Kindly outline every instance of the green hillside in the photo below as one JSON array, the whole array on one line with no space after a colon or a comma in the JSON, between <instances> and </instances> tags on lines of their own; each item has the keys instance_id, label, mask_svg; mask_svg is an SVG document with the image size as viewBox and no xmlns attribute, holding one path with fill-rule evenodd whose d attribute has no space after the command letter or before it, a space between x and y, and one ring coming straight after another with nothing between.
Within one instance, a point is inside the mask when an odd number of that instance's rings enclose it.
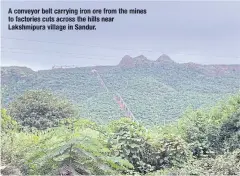
<instances>
[{"instance_id":1,"label":"green hillside","mask_svg":"<svg viewBox=\"0 0 240 176\"><path fill-rule=\"evenodd\" d=\"M114 100L112 95L116 92L120 93L123 98L135 116L139 121L143 121L147 125L152 125L161 123L171 121L179 117L184 111L190 107L195 108L208 107L217 101L225 98L239 91L240 85L240 77L239 66L209 66L186 64L180 64L173 62L161 58L156 61L150 61L140 56L136 58L126 58L122 60L118 66L93 67L77 68L63 68L48 70L43 70L35 72L30 69L23 67L2 67L1 71L2 87L2 102L5 107L15 98L27 90L36 90L41 89L48 90L69 99L73 102L78 105L81 117L89 118L99 123L103 123L118 119L124 115ZM90 71L95 68L99 73L109 89L109 93L102 87L95 74ZM130 59L131 63L129 65L128 59Z\"/></svg>"}]
</instances>

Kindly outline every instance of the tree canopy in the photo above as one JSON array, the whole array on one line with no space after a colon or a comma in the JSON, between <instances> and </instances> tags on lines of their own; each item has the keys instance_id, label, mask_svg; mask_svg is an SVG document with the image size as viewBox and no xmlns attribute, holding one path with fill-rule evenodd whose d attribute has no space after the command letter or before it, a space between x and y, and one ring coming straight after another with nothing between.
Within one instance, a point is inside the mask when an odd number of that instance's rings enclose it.
<instances>
[{"instance_id":1,"label":"tree canopy","mask_svg":"<svg viewBox=\"0 0 240 176\"><path fill-rule=\"evenodd\" d=\"M38 129L45 129L49 127L53 127L57 125L59 121L60 120L73 117L77 114L73 106L70 102L64 99L60 98L59 98L53 94L46 91L28 91L11 103L9 107L9 112L10 116L16 120L20 125L31 128L34 127Z\"/></svg>"},{"instance_id":2,"label":"tree canopy","mask_svg":"<svg viewBox=\"0 0 240 176\"><path fill-rule=\"evenodd\" d=\"M165 126L158 125L153 128L147 128L142 123L135 122L128 118L122 118L103 125L91 121L83 118L63 118L59 122L57 127L39 130L27 131L17 127L23 124L15 122L14 118L8 115L6 110L2 109L2 117L1 121L3 131L1 152L2 160L7 166L1 170L2 174L7 173L15 174L19 172L25 175L57 175L61 174L80 175L145 175L149 176L158 175L207 175L211 174L218 175L239 175L240 171L239 149L240 139L239 134L240 130L239 126L240 96L236 95L224 103L221 103L207 110L188 110L177 122L173 122Z\"/></svg>"}]
</instances>

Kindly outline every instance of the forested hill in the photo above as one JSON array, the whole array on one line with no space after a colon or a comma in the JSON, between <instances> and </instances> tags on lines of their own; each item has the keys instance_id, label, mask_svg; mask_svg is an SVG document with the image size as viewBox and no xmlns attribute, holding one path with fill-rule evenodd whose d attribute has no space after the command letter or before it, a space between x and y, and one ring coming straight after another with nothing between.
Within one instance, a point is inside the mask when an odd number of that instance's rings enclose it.
<instances>
[{"instance_id":1,"label":"forested hill","mask_svg":"<svg viewBox=\"0 0 240 176\"><path fill-rule=\"evenodd\" d=\"M137 119L141 120L148 125L153 125L157 123L161 123L165 120L172 120L178 117L189 107L197 108L202 107L207 107L219 100L239 91L240 87L240 65L203 65L192 63L188 63L180 64L173 61L168 55L163 55L155 61L149 60L142 55L137 57L124 56L118 65L114 66L83 67L81 68L57 68L50 70L43 70L35 72L28 68L24 67L1 67L2 102L5 107L15 98L27 90L46 89L62 96L65 96L79 106L81 117L90 118L98 122L104 122L124 116L117 104L114 101L112 93L119 92ZM95 74L91 73L92 69L96 69L106 84L109 89L109 93L102 87Z\"/></svg>"}]
</instances>

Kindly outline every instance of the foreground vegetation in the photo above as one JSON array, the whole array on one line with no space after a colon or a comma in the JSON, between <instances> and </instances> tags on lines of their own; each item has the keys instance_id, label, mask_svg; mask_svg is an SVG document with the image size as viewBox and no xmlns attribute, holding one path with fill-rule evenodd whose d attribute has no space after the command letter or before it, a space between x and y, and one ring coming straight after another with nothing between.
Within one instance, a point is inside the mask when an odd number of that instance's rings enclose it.
<instances>
[{"instance_id":1,"label":"foreground vegetation","mask_svg":"<svg viewBox=\"0 0 240 176\"><path fill-rule=\"evenodd\" d=\"M206 110L195 110L189 109L185 113L179 120L165 126L157 125L149 129L139 123L127 118L122 118L118 120L114 120L107 124L101 125L87 119L80 118L74 107L68 101L56 97L50 93L39 91L27 92L17 99L6 109L1 109L1 136L2 140L1 153L1 160L4 166L1 171L3 175L11 174L26 175L140 175L172 175L176 174L185 175L240 175L240 94L233 96L226 102L217 104L216 106Z\"/></svg>"}]
</instances>

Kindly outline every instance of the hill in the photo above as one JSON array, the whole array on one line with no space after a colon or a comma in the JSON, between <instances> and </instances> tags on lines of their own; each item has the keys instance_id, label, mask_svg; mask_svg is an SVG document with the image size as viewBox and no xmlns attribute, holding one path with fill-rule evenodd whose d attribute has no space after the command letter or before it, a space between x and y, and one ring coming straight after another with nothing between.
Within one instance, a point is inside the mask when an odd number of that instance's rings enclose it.
<instances>
[{"instance_id":1,"label":"hill","mask_svg":"<svg viewBox=\"0 0 240 176\"><path fill-rule=\"evenodd\" d=\"M169 56L165 55L160 56L156 61L148 60L144 55L136 57L124 56L118 65L114 66L103 66L75 68L58 68L50 70L43 70L35 72L28 68L24 67L1 67L2 93L2 103L5 107L15 98L27 90L47 89L59 95L66 97L78 105L82 117L90 118L95 121L102 123L124 116L124 115L118 106L114 101L112 93L119 92L137 119L142 121L147 125L153 125L157 123L163 123L163 121L173 120L177 118L189 107L197 108L202 107L207 107L217 101L239 91L240 85L240 65L203 65L192 63L179 64L173 61ZM109 93L102 87L95 74L90 71L96 69L108 87Z\"/></svg>"}]
</instances>

